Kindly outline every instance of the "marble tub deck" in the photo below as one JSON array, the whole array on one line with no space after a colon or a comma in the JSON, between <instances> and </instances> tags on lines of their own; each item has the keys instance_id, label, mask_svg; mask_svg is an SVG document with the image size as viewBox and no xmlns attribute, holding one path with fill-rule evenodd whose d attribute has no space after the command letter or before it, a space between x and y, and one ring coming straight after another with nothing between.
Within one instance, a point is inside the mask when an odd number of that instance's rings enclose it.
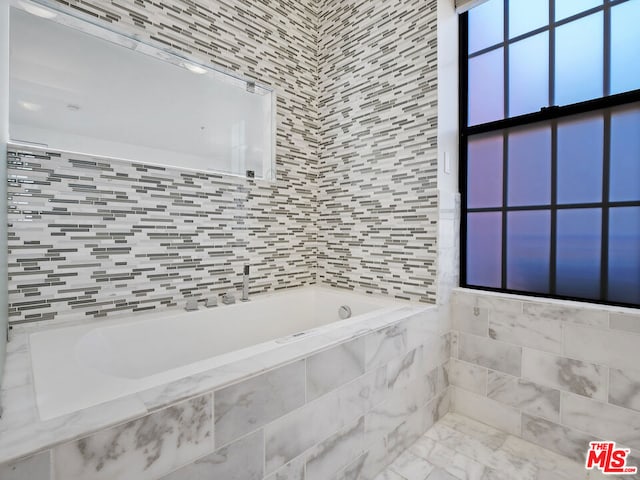
<instances>
[{"instance_id":1,"label":"marble tub deck","mask_svg":"<svg viewBox=\"0 0 640 480\"><path fill-rule=\"evenodd\" d=\"M391 312L373 312L342 322L339 328L329 325L316 329L317 334L293 342L283 344L276 349L250 356L236 362L192 375L169 383L46 421L41 420L38 413L32 374L28 338L29 330L16 332L7 346L7 356L0 397L3 413L0 423L0 465L20 459L63 443L70 442L116 425L123 424L185 400L250 378L305 357L316 351L320 351L386 327L408 318L415 318L427 311L437 312L433 307L403 306ZM424 328L429 330L438 326L425 324L413 333Z\"/></svg>"},{"instance_id":2,"label":"marble tub deck","mask_svg":"<svg viewBox=\"0 0 640 480\"><path fill-rule=\"evenodd\" d=\"M620 477L606 476L596 471L588 472L582 465L541 447L455 413L449 413L432 427L408 449L403 453L382 473L374 480L596 480L611 480L638 479L640 475Z\"/></svg>"}]
</instances>

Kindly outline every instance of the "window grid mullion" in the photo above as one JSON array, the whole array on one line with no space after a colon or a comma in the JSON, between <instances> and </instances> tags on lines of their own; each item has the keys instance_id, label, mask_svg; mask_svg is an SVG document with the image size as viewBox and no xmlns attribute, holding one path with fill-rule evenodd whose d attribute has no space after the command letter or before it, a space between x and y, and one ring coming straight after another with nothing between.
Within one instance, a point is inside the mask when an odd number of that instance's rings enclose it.
<instances>
[{"instance_id":1,"label":"window grid mullion","mask_svg":"<svg viewBox=\"0 0 640 480\"><path fill-rule=\"evenodd\" d=\"M604 111L603 163L602 200L603 204L601 218L601 260L600 283L600 300L605 301L608 299L608 253L609 231L610 185L610 163L611 141L611 110Z\"/></svg>"},{"instance_id":2,"label":"window grid mullion","mask_svg":"<svg viewBox=\"0 0 640 480\"><path fill-rule=\"evenodd\" d=\"M551 125L551 203L550 222L551 220L550 239L550 253L549 276L549 293L553 295L556 294L557 283L556 281L557 263L557 174L558 170L557 165L557 151L558 144L557 137L558 121L553 121Z\"/></svg>"}]
</instances>

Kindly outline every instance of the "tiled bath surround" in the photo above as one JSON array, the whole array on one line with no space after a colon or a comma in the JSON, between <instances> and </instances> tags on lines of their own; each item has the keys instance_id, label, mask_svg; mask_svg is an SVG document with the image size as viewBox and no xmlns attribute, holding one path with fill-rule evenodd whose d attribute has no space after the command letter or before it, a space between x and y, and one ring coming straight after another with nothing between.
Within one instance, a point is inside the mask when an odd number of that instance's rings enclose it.
<instances>
[{"instance_id":1,"label":"tiled bath surround","mask_svg":"<svg viewBox=\"0 0 640 480\"><path fill-rule=\"evenodd\" d=\"M314 283L317 258L316 231L316 191L318 135L317 94L317 15L315 1L284 1L261 3L241 1L178 1L166 2L61 0L48 2L74 12L81 12L115 30L180 52L204 63L210 62L273 87L277 95L277 180L273 183L166 169L140 169L136 164L78 157L30 159L39 166L32 170L11 164L9 174L16 175L9 187L9 285L11 322L69 320L175 306L193 297L203 299L242 286L242 264L252 263L251 292L256 293Z\"/></svg>"},{"instance_id":2,"label":"tiled bath surround","mask_svg":"<svg viewBox=\"0 0 640 480\"><path fill-rule=\"evenodd\" d=\"M632 454L637 455L640 450L640 365L637 360L640 349L640 314L635 310L542 299L495 294L459 289L454 292L452 304L454 331L450 377L454 392L453 410L558 452L577 461L583 461L589 440L600 439L613 440L632 449Z\"/></svg>"},{"instance_id":3,"label":"tiled bath surround","mask_svg":"<svg viewBox=\"0 0 640 480\"><path fill-rule=\"evenodd\" d=\"M148 403L149 412L146 416L78 438L21 461L0 466L0 477L4 480L45 480L152 479L175 480L189 478L324 480L372 479L426 431L449 407L447 368L450 352L449 333L442 333L444 325L433 308L367 334L359 336L228 386L168 405Z\"/></svg>"},{"instance_id":4,"label":"tiled bath surround","mask_svg":"<svg viewBox=\"0 0 640 480\"><path fill-rule=\"evenodd\" d=\"M14 175L9 186L9 283L11 323L76 320L181 305L189 298L203 299L241 285L242 264L252 263L251 292L257 293L318 282L430 303L435 302L437 215L436 131L437 127L436 1L294 2L164 2L60 0L55 4L98 19L113 28L215 64L274 87L277 95L277 181L272 183L201 174L77 156L13 154L9 174Z\"/></svg>"},{"instance_id":5,"label":"tiled bath surround","mask_svg":"<svg viewBox=\"0 0 640 480\"><path fill-rule=\"evenodd\" d=\"M365 1L361 2L322 0L320 4L319 63L320 74L319 105L321 130L319 175L318 278L322 283L420 301L434 303L436 295L437 179L437 0Z\"/></svg>"}]
</instances>

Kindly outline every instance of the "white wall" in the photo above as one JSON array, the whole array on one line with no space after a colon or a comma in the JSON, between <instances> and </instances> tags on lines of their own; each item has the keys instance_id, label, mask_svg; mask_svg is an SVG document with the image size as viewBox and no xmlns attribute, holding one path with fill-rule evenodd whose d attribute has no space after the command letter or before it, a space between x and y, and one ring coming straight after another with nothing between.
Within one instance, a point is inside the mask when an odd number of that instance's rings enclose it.
<instances>
[{"instance_id":1,"label":"white wall","mask_svg":"<svg viewBox=\"0 0 640 480\"><path fill-rule=\"evenodd\" d=\"M8 137L8 113L9 97L8 93L9 87L8 81L9 31L9 0L0 0L0 384L1 384L5 357L7 318L8 311L7 302L7 196L6 145ZM0 404L0 416L2 407Z\"/></svg>"},{"instance_id":2,"label":"white wall","mask_svg":"<svg viewBox=\"0 0 640 480\"><path fill-rule=\"evenodd\" d=\"M459 213L458 168L459 133L458 122L458 19L452 0L438 0L438 7L438 175L437 179L439 196L437 292L438 304L445 305L449 303L452 289L459 284Z\"/></svg>"}]
</instances>

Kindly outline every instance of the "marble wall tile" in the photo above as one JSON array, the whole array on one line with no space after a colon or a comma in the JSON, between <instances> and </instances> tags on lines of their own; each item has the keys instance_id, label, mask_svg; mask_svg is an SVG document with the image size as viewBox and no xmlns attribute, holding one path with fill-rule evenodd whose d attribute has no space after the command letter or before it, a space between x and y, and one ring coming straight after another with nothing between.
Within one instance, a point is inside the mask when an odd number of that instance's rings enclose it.
<instances>
[{"instance_id":1,"label":"marble wall tile","mask_svg":"<svg viewBox=\"0 0 640 480\"><path fill-rule=\"evenodd\" d=\"M640 350L640 335L634 335L624 332L612 330L598 329L573 325L565 325L564 346L564 352L566 356L621 369L634 369L638 367L637 354Z\"/></svg>"},{"instance_id":2,"label":"marble wall tile","mask_svg":"<svg viewBox=\"0 0 640 480\"><path fill-rule=\"evenodd\" d=\"M488 322L489 312L487 308L474 307L470 305L463 304L459 302L455 301L451 305L453 318L453 328L460 331L481 336L488 336Z\"/></svg>"},{"instance_id":3,"label":"marble wall tile","mask_svg":"<svg viewBox=\"0 0 640 480\"><path fill-rule=\"evenodd\" d=\"M214 403L216 446L223 446L232 441L301 406L305 403L305 361L301 360L268 372L237 384L227 387L215 392Z\"/></svg>"},{"instance_id":4,"label":"marble wall tile","mask_svg":"<svg viewBox=\"0 0 640 480\"><path fill-rule=\"evenodd\" d=\"M499 311L511 313L523 313L523 301L518 299L514 296L513 298L509 298L505 295L501 294L494 294L489 292L477 293L477 291L462 289L458 289L453 296L455 302L473 307L484 308L491 311Z\"/></svg>"},{"instance_id":5,"label":"marble wall tile","mask_svg":"<svg viewBox=\"0 0 640 480\"><path fill-rule=\"evenodd\" d=\"M510 406L518 410L548 419L552 421L558 422L560 413L560 391L555 389L545 387L521 378L515 377L491 370L488 373L487 396L492 399Z\"/></svg>"},{"instance_id":6,"label":"marble wall tile","mask_svg":"<svg viewBox=\"0 0 640 480\"><path fill-rule=\"evenodd\" d=\"M369 450L360 455L348 465L345 467L336 475L335 480L362 480L365 478L363 472L366 460L369 454Z\"/></svg>"},{"instance_id":7,"label":"marble wall tile","mask_svg":"<svg viewBox=\"0 0 640 480\"><path fill-rule=\"evenodd\" d=\"M640 314L614 313L610 313L609 317L610 327L611 329L620 330L636 333L640 333Z\"/></svg>"},{"instance_id":8,"label":"marble wall tile","mask_svg":"<svg viewBox=\"0 0 640 480\"><path fill-rule=\"evenodd\" d=\"M364 374L365 370L365 341L363 337L347 342L307 358L307 401L310 401Z\"/></svg>"},{"instance_id":9,"label":"marble wall tile","mask_svg":"<svg viewBox=\"0 0 640 480\"><path fill-rule=\"evenodd\" d=\"M488 369L477 365L458 360L454 358L450 360L449 371L449 378L451 384L466 390L482 395L486 395L487 391L487 381Z\"/></svg>"},{"instance_id":10,"label":"marble wall tile","mask_svg":"<svg viewBox=\"0 0 640 480\"><path fill-rule=\"evenodd\" d=\"M422 347L419 347L400 357L392 360L387 365L387 380L389 389L399 388L409 383L417 378L421 374L423 374L423 364Z\"/></svg>"},{"instance_id":11,"label":"marble wall tile","mask_svg":"<svg viewBox=\"0 0 640 480\"><path fill-rule=\"evenodd\" d=\"M606 310L597 308L588 308L580 307L579 304L572 302L548 300L543 302L525 301L523 304L523 311L527 316L542 317L567 322L604 328L608 327L608 314Z\"/></svg>"},{"instance_id":12,"label":"marble wall tile","mask_svg":"<svg viewBox=\"0 0 640 480\"><path fill-rule=\"evenodd\" d=\"M585 455L589 445L589 442L595 440L592 436L541 418L526 414L522 415L522 438L542 447L558 453L581 463L585 461Z\"/></svg>"},{"instance_id":13,"label":"marble wall tile","mask_svg":"<svg viewBox=\"0 0 640 480\"><path fill-rule=\"evenodd\" d=\"M560 356L550 354L536 350L525 348L523 352L522 373L523 378L542 384L580 395L604 401L606 401L607 369L601 366Z\"/></svg>"},{"instance_id":14,"label":"marble wall tile","mask_svg":"<svg viewBox=\"0 0 640 480\"><path fill-rule=\"evenodd\" d=\"M562 404L562 413L561 420L563 424L581 431L590 433L605 440L614 440L630 448L640 449L640 414L631 410L598 402L579 396L563 393Z\"/></svg>"},{"instance_id":15,"label":"marble wall tile","mask_svg":"<svg viewBox=\"0 0 640 480\"><path fill-rule=\"evenodd\" d=\"M408 343L406 325L399 323L386 328L375 331L365 337L365 353L366 357L365 364L367 371L386 364L390 361L406 352Z\"/></svg>"},{"instance_id":16,"label":"marble wall tile","mask_svg":"<svg viewBox=\"0 0 640 480\"><path fill-rule=\"evenodd\" d=\"M310 450L306 456L306 475L305 480L325 480L331 478L348 465L364 451L364 416L360 418Z\"/></svg>"},{"instance_id":17,"label":"marble wall tile","mask_svg":"<svg viewBox=\"0 0 640 480\"><path fill-rule=\"evenodd\" d=\"M409 415L419 410L435 393L435 389L437 378L437 370L434 369L429 376L422 376L410 383L391 391L385 401L371 410L365 417L365 429L367 438L366 443L371 443L373 438L384 438L395 428Z\"/></svg>"},{"instance_id":18,"label":"marble wall tile","mask_svg":"<svg viewBox=\"0 0 640 480\"><path fill-rule=\"evenodd\" d=\"M464 415L498 429L517 436L521 435L521 412L515 409L483 396L453 387L453 397L452 410L457 413Z\"/></svg>"},{"instance_id":19,"label":"marble wall tile","mask_svg":"<svg viewBox=\"0 0 640 480\"><path fill-rule=\"evenodd\" d=\"M265 478L265 480L305 480L305 456L303 454L282 467L272 474Z\"/></svg>"},{"instance_id":20,"label":"marble wall tile","mask_svg":"<svg viewBox=\"0 0 640 480\"><path fill-rule=\"evenodd\" d=\"M46 451L25 459L7 464L0 465L0 479L5 480L51 480L50 471L50 451Z\"/></svg>"},{"instance_id":21,"label":"marble wall tile","mask_svg":"<svg viewBox=\"0 0 640 480\"><path fill-rule=\"evenodd\" d=\"M263 480L264 441L263 431L259 430L217 451L162 478L162 480L209 480L213 479L236 480ZM285 479L297 477L282 477Z\"/></svg>"},{"instance_id":22,"label":"marble wall tile","mask_svg":"<svg viewBox=\"0 0 640 480\"><path fill-rule=\"evenodd\" d=\"M562 349L562 328L561 321L540 316L509 313L497 311L491 311L489 315L489 336L493 339L530 347L555 353L561 353Z\"/></svg>"},{"instance_id":23,"label":"marble wall tile","mask_svg":"<svg viewBox=\"0 0 640 480\"><path fill-rule=\"evenodd\" d=\"M426 429L428 424L425 417L430 413L424 405L416 411L404 418L404 420L388 433L386 440L388 457L387 461L390 463L404 452L422 436Z\"/></svg>"},{"instance_id":24,"label":"marble wall tile","mask_svg":"<svg viewBox=\"0 0 640 480\"><path fill-rule=\"evenodd\" d=\"M516 376L520 376L521 370L521 364L522 348L518 346L507 344L490 338L486 338L467 334L459 333L458 356L460 360L486 367Z\"/></svg>"},{"instance_id":25,"label":"marble wall tile","mask_svg":"<svg viewBox=\"0 0 640 480\"><path fill-rule=\"evenodd\" d=\"M283 417L271 423L265 427L266 448L266 473L270 474L316 444L325 440L347 425L351 421L363 415L376 403L381 400L381 396L386 390L386 376L380 369L369 373L358 379L311 402Z\"/></svg>"},{"instance_id":26,"label":"marble wall tile","mask_svg":"<svg viewBox=\"0 0 640 480\"><path fill-rule=\"evenodd\" d=\"M127 480L133 478L137 480L154 480L177 467L188 463L213 451L214 443L212 427L212 397L208 394L156 412L139 419L95 434L77 441L59 446L54 449L54 466L56 478L67 480Z\"/></svg>"},{"instance_id":27,"label":"marble wall tile","mask_svg":"<svg viewBox=\"0 0 640 480\"><path fill-rule=\"evenodd\" d=\"M614 369L610 369L609 384L609 403L622 407L640 411L640 370L632 370L628 369L622 370Z\"/></svg>"}]
</instances>

